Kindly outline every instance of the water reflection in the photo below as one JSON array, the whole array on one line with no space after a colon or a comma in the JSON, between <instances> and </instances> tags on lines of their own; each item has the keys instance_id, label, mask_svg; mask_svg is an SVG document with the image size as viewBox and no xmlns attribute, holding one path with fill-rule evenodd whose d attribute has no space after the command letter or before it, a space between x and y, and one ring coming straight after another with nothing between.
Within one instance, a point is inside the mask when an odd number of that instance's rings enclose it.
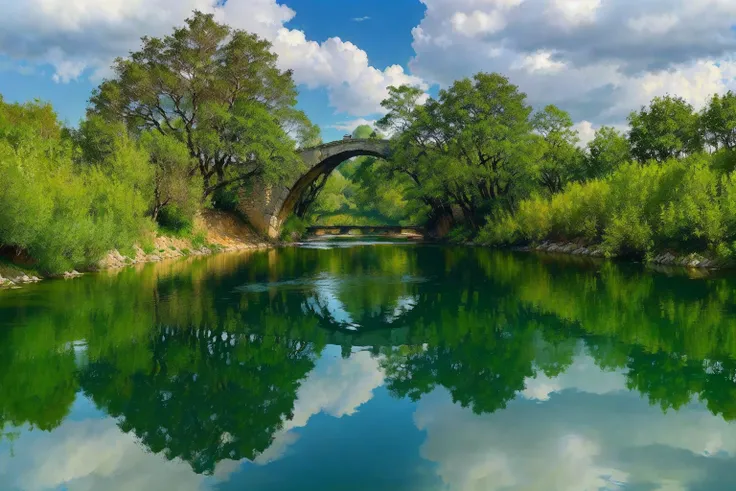
<instances>
[{"instance_id":1,"label":"water reflection","mask_svg":"<svg viewBox=\"0 0 736 491\"><path fill-rule=\"evenodd\" d=\"M186 260L63 282L52 282L0 294L0 486L4 489L228 489L350 488L587 490L612 489L732 489L736 438L736 343L735 276L694 279L649 272L641 267L548 258L476 249L420 246L354 245L350 247L288 249ZM361 473L363 484L356 484L350 472Z\"/></svg>"}]
</instances>

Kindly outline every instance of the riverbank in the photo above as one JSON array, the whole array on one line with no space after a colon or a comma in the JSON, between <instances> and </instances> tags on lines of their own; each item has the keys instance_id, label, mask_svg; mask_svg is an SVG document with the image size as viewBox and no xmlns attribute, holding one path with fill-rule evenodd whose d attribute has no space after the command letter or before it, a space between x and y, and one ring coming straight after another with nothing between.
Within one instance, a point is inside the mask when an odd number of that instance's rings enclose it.
<instances>
[{"instance_id":1,"label":"riverbank","mask_svg":"<svg viewBox=\"0 0 736 491\"><path fill-rule=\"evenodd\" d=\"M685 254L672 251L663 251L646 257L643 262L651 265L680 267L705 270L716 270L730 268L734 266L733 260L708 257L698 253L689 253ZM617 256L607 256L601 245L586 245L574 242L558 242L544 241L538 244L518 247L512 247L513 250L542 252L602 258L607 257L615 258Z\"/></svg>"},{"instance_id":2,"label":"riverbank","mask_svg":"<svg viewBox=\"0 0 736 491\"><path fill-rule=\"evenodd\" d=\"M18 265L8 261L0 263L0 288L18 288L20 285L34 283L51 278L60 278L69 279L81 276L85 273L105 270L118 269L133 265L183 257L208 255L216 253L270 248L275 245L256 233L239 218L229 213L207 209L195 218L194 229L202 233L193 238L157 235L148 246L135 245L130 253L124 254L117 250L110 251L95 265L80 272L76 270L68 271L58 275L45 276L34 269L32 265L25 261Z\"/></svg>"}]
</instances>

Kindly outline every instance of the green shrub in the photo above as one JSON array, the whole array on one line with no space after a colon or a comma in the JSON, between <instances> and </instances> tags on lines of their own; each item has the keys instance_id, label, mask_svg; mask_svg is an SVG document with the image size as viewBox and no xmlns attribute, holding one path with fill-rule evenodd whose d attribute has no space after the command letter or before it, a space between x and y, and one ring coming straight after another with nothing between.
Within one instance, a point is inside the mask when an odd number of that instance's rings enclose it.
<instances>
[{"instance_id":1,"label":"green shrub","mask_svg":"<svg viewBox=\"0 0 736 491\"><path fill-rule=\"evenodd\" d=\"M227 188L220 188L213 193L212 202L213 208L220 210L233 212L238 210L239 202L239 194L237 188L225 187Z\"/></svg>"},{"instance_id":2,"label":"green shrub","mask_svg":"<svg viewBox=\"0 0 736 491\"><path fill-rule=\"evenodd\" d=\"M191 170L196 164L196 160L191 157L187 145L173 137L163 135L157 131L150 131L142 134L140 138L142 145L148 153L150 163L149 168L149 184L151 191L150 210L154 219L158 220L161 212L167 210L169 214L168 220L174 215L178 218L174 222L192 222L196 212L200 209L203 186L203 181L200 175L191 175Z\"/></svg>"},{"instance_id":3,"label":"green shrub","mask_svg":"<svg viewBox=\"0 0 736 491\"><path fill-rule=\"evenodd\" d=\"M514 219L508 214L501 217L502 228L508 236L504 239L513 242L519 239L536 241L544 238L548 236L552 227L552 210L548 200L537 195L531 196L531 198L520 203L519 208ZM517 239L513 240L514 234L518 235ZM499 239L504 236L498 235Z\"/></svg>"},{"instance_id":4,"label":"green shrub","mask_svg":"<svg viewBox=\"0 0 736 491\"><path fill-rule=\"evenodd\" d=\"M191 236L193 228L193 217L175 205L170 205L162 208L158 215L157 220L159 226L164 234L179 237L187 237Z\"/></svg>"},{"instance_id":5,"label":"green shrub","mask_svg":"<svg viewBox=\"0 0 736 491\"><path fill-rule=\"evenodd\" d=\"M447 234L446 238L449 242L456 243L465 243L471 240L475 233L473 229L465 225L457 225Z\"/></svg>"},{"instance_id":6,"label":"green shrub","mask_svg":"<svg viewBox=\"0 0 736 491\"><path fill-rule=\"evenodd\" d=\"M518 223L514 217L508 212L497 213L489 218L487 224L478 232L477 241L482 244L491 245L511 245L517 243L521 238L520 228Z\"/></svg>"},{"instance_id":7,"label":"green shrub","mask_svg":"<svg viewBox=\"0 0 736 491\"><path fill-rule=\"evenodd\" d=\"M697 154L680 160L672 159L660 164L639 165L634 163L624 164L606 178L568 184L563 191L546 198L535 195L520 202L514 214L504 212L493 215L478 236L483 243L501 245L544 240L579 240L602 243L608 254L646 256L650 251L671 248L684 252L709 250L720 257L729 257L733 251L732 244L736 238L736 174L733 170L723 174L723 162L731 158L722 151L715 155Z\"/></svg>"},{"instance_id":8,"label":"green shrub","mask_svg":"<svg viewBox=\"0 0 736 491\"><path fill-rule=\"evenodd\" d=\"M153 253L155 251L155 247L153 241L149 239L142 241L141 245L140 246L144 253L148 255L149 254Z\"/></svg>"},{"instance_id":9,"label":"green shrub","mask_svg":"<svg viewBox=\"0 0 736 491\"><path fill-rule=\"evenodd\" d=\"M719 203L722 215L722 219L724 228L724 235L732 240L736 237L736 171L729 174L721 176L720 181L720 190Z\"/></svg>"},{"instance_id":10,"label":"green shrub","mask_svg":"<svg viewBox=\"0 0 736 491\"><path fill-rule=\"evenodd\" d=\"M557 236L562 239L583 238L590 241L594 241L600 237L608 219L609 200L611 189L609 182L602 180L593 180L584 184L572 183L563 192L553 196L550 203L550 209L551 223L545 231L544 236L550 235L549 229Z\"/></svg>"},{"instance_id":11,"label":"green shrub","mask_svg":"<svg viewBox=\"0 0 736 491\"><path fill-rule=\"evenodd\" d=\"M76 157L74 143L63 132L50 106L41 104L9 105L0 101L0 173L4 182L0 189L0 243L24 249L37 261L38 270L51 273L88 266L96 262L109 250L130 247L152 228L146 216L151 190L147 154L125 135L113 139L115 153L106 153L103 161L81 162Z\"/></svg>"},{"instance_id":12,"label":"green shrub","mask_svg":"<svg viewBox=\"0 0 736 491\"><path fill-rule=\"evenodd\" d=\"M192 235L191 240L192 247L196 249L200 249L207 245L207 239L206 232L202 231L198 231Z\"/></svg>"},{"instance_id":13,"label":"green shrub","mask_svg":"<svg viewBox=\"0 0 736 491\"><path fill-rule=\"evenodd\" d=\"M719 180L717 174L708 166L709 162L705 159L690 160L682 178L675 188L671 199L661 205L659 240L661 244L676 243L681 244L691 249L698 249L713 248L723 240L725 231L723 211L718 197L719 191Z\"/></svg>"},{"instance_id":14,"label":"green shrub","mask_svg":"<svg viewBox=\"0 0 736 491\"><path fill-rule=\"evenodd\" d=\"M650 250L652 245L652 231L650 226L642 217L638 215L638 210L633 206L623 210L622 212L614 216L605 231L603 237L603 242L606 252L612 255L637 255L642 256Z\"/></svg>"},{"instance_id":15,"label":"green shrub","mask_svg":"<svg viewBox=\"0 0 736 491\"><path fill-rule=\"evenodd\" d=\"M293 215L285 221L281 228L281 240L288 241L298 240L304 237L308 224L306 219Z\"/></svg>"}]
</instances>

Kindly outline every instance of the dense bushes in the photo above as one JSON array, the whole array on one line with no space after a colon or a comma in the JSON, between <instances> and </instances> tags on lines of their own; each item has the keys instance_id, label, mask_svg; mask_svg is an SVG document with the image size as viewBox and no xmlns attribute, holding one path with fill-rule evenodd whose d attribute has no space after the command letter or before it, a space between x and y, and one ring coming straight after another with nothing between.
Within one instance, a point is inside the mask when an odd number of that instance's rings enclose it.
<instances>
[{"instance_id":1,"label":"dense bushes","mask_svg":"<svg viewBox=\"0 0 736 491\"><path fill-rule=\"evenodd\" d=\"M389 89L389 98L382 103L388 114L378 122L379 127L393 130L393 157L385 177L409 176L416 196L432 209L430 215L463 215L458 230L449 238L462 241L472 230L477 241L489 244L511 244L548 240L578 240L601 243L610 254L633 254L642 256L654 250L667 248L687 252L710 250L724 256L735 249L733 173L736 168L736 92L713 96L699 112L681 97L668 95L654 98L650 104L630 114L627 134L610 127L600 127L591 141L582 149L570 115L553 105L535 113L517 87L500 74L477 73L472 79L462 79L420 105L421 90L407 86Z\"/></svg>"},{"instance_id":2,"label":"dense bushes","mask_svg":"<svg viewBox=\"0 0 736 491\"><path fill-rule=\"evenodd\" d=\"M294 215L290 215L281 227L281 238L288 241L301 239L306 233L308 225L308 221L305 219Z\"/></svg>"},{"instance_id":3,"label":"dense bushes","mask_svg":"<svg viewBox=\"0 0 736 491\"><path fill-rule=\"evenodd\" d=\"M733 241L736 236L736 172L721 173L715 164L723 157L698 154L682 159L672 159L660 164L653 163L646 165L631 163L623 165L607 177L582 183L571 183L560 193L547 197L534 196L519 203L516 213L503 212L491 218L479 235L479 241L490 244L512 244L545 240L583 240L590 243L602 243L610 254L636 254L643 255L652 250L669 248L688 251L708 249L721 255L728 254L733 250Z\"/></svg>"},{"instance_id":4,"label":"dense bushes","mask_svg":"<svg viewBox=\"0 0 736 491\"><path fill-rule=\"evenodd\" d=\"M112 79L104 81L92 95L86 118L77 128L63 128L50 106L43 104L5 104L0 97L0 252L26 252L43 272L57 272L93 264L111 249L130 249L135 242L150 245L155 222L176 233L191 235L195 212L212 203L232 209L237 205L237 189L259 178L269 184L279 183L301 169L296 145L311 145L319 140L319 130L296 107L296 87L289 71L280 70L270 44L251 34L215 22L214 16L195 11L184 27L163 38L142 38L143 49L115 61Z\"/></svg>"},{"instance_id":5,"label":"dense bushes","mask_svg":"<svg viewBox=\"0 0 736 491\"><path fill-rule=\"evenodd\" d=\"M77 148L59 124L50 106L41 104L9 105L0 101L0 244L28 252L38 263L39 269L46 272L57 272L89 264L100 258L108 249L129 247L151 227L151 221L146 217L152 192L148 155L124 134L113 142L114 151L97 163L77 162L74 155Z\"/></svg>"}]
</instances>

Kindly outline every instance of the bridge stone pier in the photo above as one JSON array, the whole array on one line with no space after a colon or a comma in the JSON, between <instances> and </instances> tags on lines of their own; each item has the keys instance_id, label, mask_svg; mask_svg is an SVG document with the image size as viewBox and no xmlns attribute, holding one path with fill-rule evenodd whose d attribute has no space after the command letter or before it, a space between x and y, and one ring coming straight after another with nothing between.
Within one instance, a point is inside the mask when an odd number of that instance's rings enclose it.
<instances>
[{"instance_id":1,"label":"bridge stone pier","mask_svg":"<svg viewBox=\"0 0 736 491\"><path fill-rule=\"evenodd\" d=\"M345 160L361 155L385 158L390 157L390 144L388 140L370 139L346 139L302 150L300 156L306 165L306 171L287 185L267 186L256 182L250 190L242 190L240 210L256 230L273 238L278 237L284 222L294 211L301 199L312 190L319 179L329 174Z\"/></svg>"}]
</instances>

